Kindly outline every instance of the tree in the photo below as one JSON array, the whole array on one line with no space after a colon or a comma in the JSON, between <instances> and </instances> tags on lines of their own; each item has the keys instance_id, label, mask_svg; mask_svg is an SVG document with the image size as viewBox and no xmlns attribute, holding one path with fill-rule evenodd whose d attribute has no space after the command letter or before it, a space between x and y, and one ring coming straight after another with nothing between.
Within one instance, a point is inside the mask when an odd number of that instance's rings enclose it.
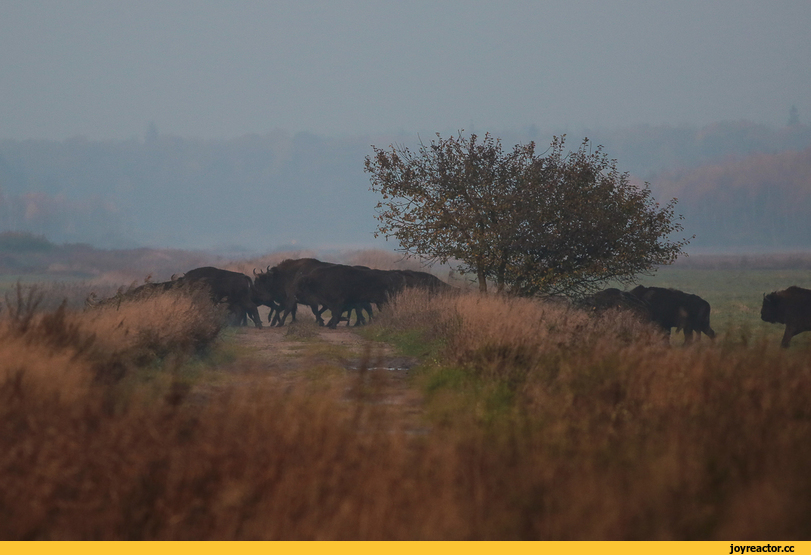
<instances>
[{"instance_id":1,"label":"tree","mask_svg":"<svg viewBox=\"0 0 811 555\"><path fill-rule=\"evenodd\" d=\"M564 153L564 138L555 138L544 156L535 155L535 144L516 145L511 152L504 152L499 141L486 134L480 142L476 135L444 139L437 134L437 139L414 153L407 148L393 145L386 150L373 147L374 154L365 159L365 170L370 173L371 189L383 196L377 205L379 225L376 234L397 239L404 253L444 263L453 258L461 262L460 270L477 274L480 291L487 291L487 278L496 281L498 290L523 295L589 292L608 280L630 281L638 274L651 271L655 265L671 263L687 241L672 242L666 237L683 229L674 216L675 199L661 209L652 198L648 187L637 188L598 147L593 153L587 139L576 152Z\"/></svg>"},{"instance_id":2,"label":"tree","mask_svg":"<svg viewBox=\"0 0 811 555\"><path fill-rule=\"evenodd\" d=\"M689 240L672 241L668 237L683 230L675 211L676 198L661 207L653 198L647 183L642 189L631 183L628 172L622 173L617 169L616 160L609 159L599 146L593 152L587 138L576 151L565 153L563 138L555 138L546 156L535 159L522 173L523 202L518 205L519 213L514 216L520 223L512 247L504 279L511 284L511 292L522 295L570 293L584 294L597 289L609 281L632 283L639 274L649 274L655 266L673 263Z\"/></svg>"}]
</instances>

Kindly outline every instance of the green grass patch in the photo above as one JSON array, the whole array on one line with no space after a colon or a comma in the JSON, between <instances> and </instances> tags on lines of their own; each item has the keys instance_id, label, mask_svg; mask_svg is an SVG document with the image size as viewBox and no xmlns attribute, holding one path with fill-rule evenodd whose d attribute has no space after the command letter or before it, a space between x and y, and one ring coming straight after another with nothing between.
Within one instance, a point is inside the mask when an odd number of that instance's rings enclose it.
<instances>
[{"instance_id":1,"label":"green grass patch","mask_svg":"<svg viewBox=\"0 0 811 555\"><path fill-rule=\"evenodd\" d=\"M429 338L426 330L417 328L398 330L375 325L371 325L361 329L357 333L368 340L387 343L393 346L399 355L405 356L416 357L422 360L429 360L437 358L446 345L446 338L439 337Z\"/></svg>"},{"instance_id":2,"label":"green grass patch","mask_svg":"<svg viewBox=\"0 0 811 555\"><path fill-rule=\"evenodd\" d=\"M506 419L511 420L516 408L515 393L507 383L483 378L467 367L459 366L426 365L418 368L414 382L425 393L425 405L427 418L436 425L443 426L458 425L460 421L471 421L476 424L486 426L498 424Z\"/></svg>"},{"instance_id":3,"label":"green grass patch","mask_svg":"<svg viewBox=\"0 0 811 555\"><path fill-rule=\"evenodd\" d=\"M683 269L676 267L662 267L655 275L639 279L642 285L677 289L701 296L711 304L711 325L716 332L749 341L759 338L780 342L785 326L766 323L759 318L763 295L794 285L811 289L811 273L805 270L717 269ZM801 345L805 348L811 345L811 334L801 334L793 339L791 348Z\"/></svg>"}]
</instances>

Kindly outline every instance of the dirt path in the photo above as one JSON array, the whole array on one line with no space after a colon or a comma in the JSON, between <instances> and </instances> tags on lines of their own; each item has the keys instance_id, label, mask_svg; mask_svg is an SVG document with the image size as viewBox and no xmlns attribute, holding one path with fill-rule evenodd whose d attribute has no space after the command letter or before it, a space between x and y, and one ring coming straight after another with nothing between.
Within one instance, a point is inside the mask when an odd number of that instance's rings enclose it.
<instances>
[{"instance_id":1,"label":"dirt path","mask_svg":"<svg viewBox=\"0 0 811 555\"><path fill-rule=\"evenodd\" d=\"M357 400L358 390L357 383L363 383L363 401L384 410L409 430L415 432L422 431L424 424L421 420L422 400L418 391L409 384L410 370L419 363L415 358L398 356L390 345L364 339L351 328L340 326L334 330L316 326L315 322L305 322L278 328L240 328L229 340L239 347L240 357L250 361L253 372L265 373L281 383L294 384L315 374L348 377L355 386L347 387L346 398Z\"/></svg>"}]
</instances>

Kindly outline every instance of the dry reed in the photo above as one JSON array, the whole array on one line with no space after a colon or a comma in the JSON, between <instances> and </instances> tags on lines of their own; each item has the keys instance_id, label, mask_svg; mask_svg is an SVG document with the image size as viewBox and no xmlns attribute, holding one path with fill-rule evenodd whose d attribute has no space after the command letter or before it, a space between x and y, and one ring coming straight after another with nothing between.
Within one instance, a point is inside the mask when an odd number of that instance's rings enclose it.
<instances>
[{"instance_id":1,"label":"dry reed","mask_svg":"<svg viewBox=\"0 0 811 555\"><path fill-rule=\"evenodd\" d=\"M806 353L760 343L745 346L724 340L687 348L668 348L645 326L614 313L596 319L566 307L526 300L464 295L430 297L410 291L394 300L369 331L393 337L419 335L432 355L417 376L427 393L425 433L403 431L384 406L345 393L374 387L374 372L362 370L318 388L272 381L244 361L218 368L222 372L242 371L241 381L222 384L201 401L189 387L169 386L158 401L136 391L125 405L110 406L111 382L97 379L97 368L116 360L134 373L148 363L142 353L162 354L140 331L177 322L178 334L161 331L155 340L176 350L199 348L196 341L179 339L193 324L198 307L189 299L154 300L140 317L135 306L105 307L101 313L36 313L23 309L6 313L0 323L0 484L0 536L4 539L682 539L809 539L811 483L805 464L811 454L811 361Z\"/></svg>"}]
</instances>

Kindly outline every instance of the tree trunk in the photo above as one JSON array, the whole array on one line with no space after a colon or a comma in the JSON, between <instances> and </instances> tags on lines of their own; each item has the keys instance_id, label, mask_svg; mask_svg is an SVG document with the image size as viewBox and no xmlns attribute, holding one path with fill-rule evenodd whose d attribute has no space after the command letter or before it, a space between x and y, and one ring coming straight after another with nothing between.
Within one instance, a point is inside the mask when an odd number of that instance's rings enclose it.
<instances>
[{"instance_id":1,"label":"tree trunk","mask_svg":"<svg viewBox=\"0 0 811 555\"><path fill-rule=\"evenodd\" d=\"M504 259L500 264L498 269L497 284L497 293L503 293L505 288L505 278L507 262Z\"/></svg>"},{"instance_id":2,"label":"tree trunk","mask_svg":"<svg viewBox=\"0 0 811 555\"><path fill-rule=\"evenodd\" d=\"M487 293L487 285L486 281L485 272L483 266L479 266L477 269L477 277L479 284L479 291L482 295Z\"/></svg>"}]
</instances>

